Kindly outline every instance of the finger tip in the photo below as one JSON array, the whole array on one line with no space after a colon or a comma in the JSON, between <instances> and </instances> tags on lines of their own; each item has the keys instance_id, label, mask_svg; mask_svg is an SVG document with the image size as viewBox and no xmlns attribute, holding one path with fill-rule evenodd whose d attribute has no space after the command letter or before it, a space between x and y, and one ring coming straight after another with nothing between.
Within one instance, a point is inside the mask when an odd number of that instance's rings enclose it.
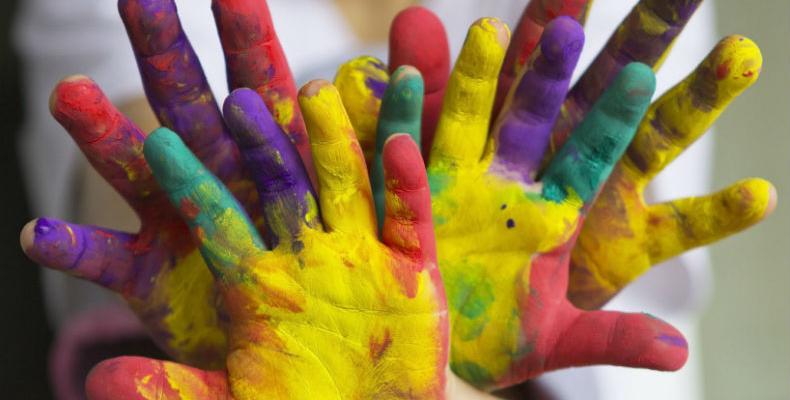
<instances>
[{"instance_id":1,"label":"finger tip","mask_svg":"<svg viewBox=\"0 0 790 400\"><path fill-rule=\"evenodd\" d=\"M424 186L426 181L424 163L419 148L416 143L408 134L402 133L397 133L392 135L385 141L382 156L384 169L388 184L392 183L392 179L395 178L398 188L412 190Z\"/></svg>"},{"instance_id":2,"label":"finger tip","mask_svg":"<svg viewBox=\"0 0 790 400\"><path fill-rule=\"evenodd\" d=\"M25 224L20 232L20 245L24 253L28 256L30 256L35 242L36 228L40 219L34 219Z\"/></svg>"},{"instance_id":3,"label":"finger tip","mask_svg":"<svg viewBox=\"0 0 790 400\"><path fill-rule=\"evenodd\" d=\"M102 361L93 367L88 374L85 383L85 390L91 400L106 400L121 398L133 399L142 398L138 394L138 388L136 382L151 380L152 375L158 375L162 369L156 364L158 361L146 359L142 357L123 356ZM144 379L147 375L149 379Z\"/></svg>"},{"instance_id":4,"label":"finger tip","mask_svg":"<svg viewBox=\"0 0 790 400\"><path fill-rule=\"evenodd\" d=\"M753 84L758 78L762 68L763 60L761 51L755 42L742 35L731 35L721 40L711 53L706 63L707 71L714 75L719 90L729 93L728 99L735 96Z\"/></svg>"},{"instance_id":5,"label":"finger tip","mask_svg":"<svg viewBox=\"0 0 790 400\"><path fill-rule=\"evenodd\" d=\"M656 89L656 78L652 69L645 64L637 62L633 62L628 64L623 68L614 84L615 89L621 91L623 95L623 99L630 105L634 105L641 106L649 103Z\"/></svg>"},{"instance_id":6,"label":"finger tip","mask_svg":"<svg viewBox=\"0 0 790 400\"><path fill-rule=\"evenodd\" d=\"M393 73L391 79L391 83L397 83L403 81L414 81L418 80L422 81L422 76L419 70L413 66L409 65L400 65Z\"/></svg>"},{"instance_id":7,"label":"finger tip","mask_svg":"<svg viewBox=\"0 0 790 400\"><path fill-rule=\"evenodd\" d=\"M333 87L332 83L326 80L322 79L316 79L310 81L301 88L299 92L300 96L308 98L313 97L319 94L322 90Z\"/></svg>"},{"instance_id":8,"label":"finger tip","mask_svg":"<svg viewBox=\"0 0 790 400\"><path fill-rule=\"evenodd\" d=\"M768 194L768 200L766 208L763 217L767 217L773 213L778 203L778 195L776 187L769 183Z\"/></svg>"},{"instance_id":9,"label":"finger tip","mask_svg":"<svg viewBox=\"0 0 790 400\"><path fill-rule=\"evenodd\" d=\"M510 35L510 30L506 23L497 18L489 17L485 17L477 20L473 23L472 27L482 28L483 31L492 35L498 45L505 49L509 45Z\"/></svg>"}]
</instances>

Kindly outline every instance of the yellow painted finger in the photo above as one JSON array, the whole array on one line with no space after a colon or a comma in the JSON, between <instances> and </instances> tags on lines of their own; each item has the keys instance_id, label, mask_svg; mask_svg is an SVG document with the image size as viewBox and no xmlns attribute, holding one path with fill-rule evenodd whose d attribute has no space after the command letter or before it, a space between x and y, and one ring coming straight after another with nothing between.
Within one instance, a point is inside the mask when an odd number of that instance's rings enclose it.
<instances>
[{"instance_id":1,"label":"yellow painted finger","mask_svg":"<svg viewBox=\"0 0 790 400\"><path fill-rule=\"evenodd\" d=\"M734 99L757 80L762 66L762 56L756 44L744 36L734 35L721 40L700 65L685 79L665 94L651 106L637 131L637 135L628 149L621 165L635 181L645 185L684 150L706 132L719 116Z\"/></svg>"},{"instance_id":2,"label":"yellow painted finger","mask_svg":"<svg viewBox=\"0 0 790 400\"><path fill-rule=\"evenodd\" d=\"M344 63L338 70L334 82L339 92L359 142L365 155L366 162L370 165L373 159L376 147L376 133L378 117L381 105L381 99L388 84L389 78L386 65L376 58L368 56L361 56Z\"/></svg>"},{"instance_id":3,"label":"yellow painted finger","mask_svg":"<svg viewBox=\"0 0 790 400\"><path fill-rule=\"evenodd\" d=\"M489 128L492 108L497 87L497 80L509 41L510 32L506 24L494 18L484 18L475 22L470 28L464 45L449 80L430 158L431 167L453 168L478 162L483 154Z\"/></svg>"},{"instance_id":4,"label":"yellow painted finger","mask_svg":"<svg viewBox=\"0 0 790 400\"><path fill-rule=\"evenodd\" d=\"M647 249L653 264L669 259L690 249L711 243L743 230L762 220L774 210L777 201L775 188L767 181L755 178L740 181L721 191L706 197L688 198L651 206L649 209L647 233Z\"/></svg>"},{"instance_id":5,"label":"yellow painted finger","mask_svg":"<svg viewBox=\"0 0 790 400\"><path fill-rule=\"evenodd\" d=\"M306 123L319 184L320 207L325 227L331 231L376 233L376 221L367 169L363 153L355 136L354 129L344 108L339 92L331 83L323 80L315 80L304 86L299 95L299 101Z\"/></svg>"}]
</instances>

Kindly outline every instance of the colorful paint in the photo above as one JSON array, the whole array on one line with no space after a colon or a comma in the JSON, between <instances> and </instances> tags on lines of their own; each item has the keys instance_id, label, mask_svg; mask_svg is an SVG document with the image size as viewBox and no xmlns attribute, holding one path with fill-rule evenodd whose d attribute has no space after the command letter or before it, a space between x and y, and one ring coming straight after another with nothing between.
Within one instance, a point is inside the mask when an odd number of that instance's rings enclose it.
<instances>
[{"instance_id":1,"label":"colorful paint","mask_svg":"<svg viewBox=\"0 0 790 400\"><path fill-rule=\"evenodd\" d=\"M389 75L385 65L379 60L373 57L362 56L351 60L341 65L337 72L334 82L341 96L345 108L353 125L358 140L363 150L368 167L372 164L376 151L376 129L382 98L389 82Z\"/></svg>"},{"instance_id":2,"label":"colorful paint","mask_svg":"<svg viewBox=\"0 0 790 400\"><path fill-rule=\"evenodd\" d=\"M635 138L590 212L573 256L569 297L578 306L590 309L599 308L627 285L654 265L690 249L710 243L742 230L762 220L772 210L776 193L770 183L760 179L749 179L739 182L720 192L706 197L683 199L656 205L647 205L644 198L645 187L658 173L705 132L734 99L757 80L763 62L759 49L750 39L736 35L723 39L693 73L665 94L653 104L640 124Z\"/></svg>"},{"instance_id":3,"label":"colorful paint","mask_svg":"<svg viewBox=\"0 0 790 400\"><path fill-rule=\"evenodd\" d=\"M435 260L429 191L418 147L406 135L395 136L385 145L384 158L389 206L382 236L385 243L379 242L375 225L366 224L356 208L374 209L364 189L353 192L343 190L366 181L367 171L337 90L325 82L315 82L304 88L300 100L310 134L321 188L319 192L324 231L303 223L298 235L303 247L279 246L268 252L243 210L230 193L196 159L173 132L161 128L147 139L144 153L156 177L187 222L218 282L229 317L228 387L236 398L443 398L447 350L447 317L443 290ZM244 109L244 120L254 124L263 113L257 108ZM295 218L304 222L304 217L285 212L271 221ZM246 106L238 91L229 104ZM278 169L262 169L262 174L277 173ZM307 201L308 207L316 207L316 201ZM263 201L279 201L271 197L262 197ZM269 175L287 182L288 177ZM332 169L319 167L332 163Z\"/></svg>"},{"instance_id":4,"label":"colorful paint","mask_svg":"<svg viewBox=\"0 0 790 400\"><path fill-rule=\"evenodd\" d=\"M151 332L158 345L177 360L198 366L220 368L224 359L226 340L220 325L221 318L217 311L213 280L188 235L187 229L155 181L143 156L143 133L111 104L95 83L85 77L76 76L63 80L53 92L51 106L53 115L65 127L96 170L124 197L141 219L141 231L134 235L101 228L75 225L52 219L41 218L28 226L22 235L26 253L41 264L97 283L123 295Z\"/></svg>"}]
</instances>

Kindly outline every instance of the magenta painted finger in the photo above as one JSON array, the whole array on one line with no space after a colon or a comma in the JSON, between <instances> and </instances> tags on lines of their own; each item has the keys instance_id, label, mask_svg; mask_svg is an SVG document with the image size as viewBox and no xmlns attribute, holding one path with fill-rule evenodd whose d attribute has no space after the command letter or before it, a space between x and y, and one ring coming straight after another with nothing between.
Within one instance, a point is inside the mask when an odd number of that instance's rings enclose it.
<instances>
[{"instance_id":1,"label":"magenta painted finger","mask_svg":"<svg viewBox=\"0 0 790 400\"><path fill-rule=\"evenodd\" d=\"M231 164L236 161L235 147L226 131L221 115L198 58L181 26L174 0L119 0L118 6L133 48L148 99L160 122L180 135L189 148L216 174L223 180L232 179L236 172Z\"/></svg>"},{"instance_id":2,"label":"magenta painted finger","mask_svg":"<svg viewBox=\"0 0 790 400\"><path fill-rule=\"evenodd\" d=\"M49 268L63 271L75 276L88 280L117 291L121 291L126 283L135 275L135 235L94 227L66 223L55 219L40 218L29 223L23 228L20 238L24 252L34 261Z\"/></svg>"},{"instance_id":3,"label":"magenta painted finger","mask_svg":"<svg viewBox=\"0 0 790 400\"><path fill-rule=\"evenodd\" d=\"M68 132L93 166L105 179L143 218L161 213L163 209L170 209L169 203L153 177L143 155L143 143L145 136L135 124L117 110L106 97L97 84L85 76L74 76L65 79L58 84L52 93L50 105L51 112L55 118Z\"/></svg>"},{"instance_id":4,"label":"magenta painted finger","mask_svg":"<svg viewBox=\"0 0 790 400\"><path fill-rule=\"evenodd\" d=\"M688 345L682 334L669 324L647 314L633 314L605 311L582 312L572 326L560 337L551 361L552 369L601 364L669 371L678 370L684 365L688 357Z\"/></svg>"},{"instance_id":5,"label":"magenta painted finger","mask_svg":"<svg viewBox=\"0 0 790 400\"><path fill-rule=\"evenodd\" d=\"M592 2L591 0L531 0L525 9L511 37L511 41L499 77L497 95L492 115L496 119L515 80L527 66L528 61L542 36L545 26L556 17L566 16L583 23Z\"/></svg>"},{"instance_id":6,"label":"magenta painted finger","mask_svg":"<svg viewBox=\"0 0 790 400\"><path fill-rule=\"evenodd\" d=\"M297 88L283 49L277 36L267 4L265 0L212 0L212 7L224 52L227 68L229 87L231 91L240 88L250 88L257 92L271 111L275 120L296 146L309 174L313 173L311 153L305 125L297 99Z\"/></svg>"},{"instance_id":7,"label":"magenta painted finger","mask_svg":"<svg viewBox=\"0 0 790 400\"><path fill-rule=\"evenodd\" d=\"M656 70L677 37L703 0L641 0L624 20L592 63L572 89L563 106L564 110L555 127L552 139L552 149L559 149L575 126L582 120L593 105L622 69L631 62L639 62L647 65Z\"/></svg>"},{"instance_id":8,"label":"magenta painted finger","mask_svg":"<svg viewBox=\"0 0 790 400\"><path fill-rule=\"evenodd\" d=\"M567 93L571 76L580 55L584 42L583 30L580 24L570 17L559 17L548 24L542 36L539 53L514 90L495 129L496 155L492 168L500 171L508 176L517 175L522 182L530 183L534 181L547 147L551 132L563 101Z\"/></svg>"},{"instance_id":9,"label":"magenta painted finger","mask_svg":"<svg viewBox=\"0 0 790 400\"><path fill-rule=\"evenodd\" d=\"M308 176L294 145L275 122L263 101L257 93L250 89L238 89L233 91L224 104L224 116L240 150L246 167L257 187L267 225L268 239L273 247L277 245L281 239L289 240L295 246L300 247L299 236L302 226L316 226L320 224L318 216L310 212L315 210L316 198Z\"/></svg>"},{"instance_id":10,"label":"magenta painted finger","mask_svg":"<svg viewBox=\"0 0 790 400\"><path fill-rule=\"evenodd\" d=\"M406 9L398 14L392 22L389 39L389 66L391 74L401 66L410 65L418 69L423 76L425 93L423 103L421 135L421 142L422 154L427 158L430 152L450 72L450 56L447 35L441 20L432 12L426 8L415 6Z\"/></svg>"}]
</instances>

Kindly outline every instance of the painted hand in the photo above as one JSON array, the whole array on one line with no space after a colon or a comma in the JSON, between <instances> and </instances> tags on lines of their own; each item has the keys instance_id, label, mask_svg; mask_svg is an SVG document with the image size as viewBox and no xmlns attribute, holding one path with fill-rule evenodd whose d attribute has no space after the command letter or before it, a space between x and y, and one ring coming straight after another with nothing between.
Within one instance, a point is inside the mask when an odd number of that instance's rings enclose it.
<instances>
[{"instance_id":1,"label":"painted hand","mask_svg":"<svg viewBox=\"0 0 790 400\"><path fill-rule=\"evenodd\" d=\"M745 179L713 195L679 200L651 206L646 203L643 195L645 187L654 176L705 132L732 100L756 80L761 62L759 51L751 40L738 36L731 36L722 40L695 71L651 106L624 158L620 161L587 219L579 244L574 250L568 296L577 306L589 309L599 308L630 282L661 261L674 257L689 249L710 243L745 229L763 219L776 205L775 189L762 179ZM552 138L543 167L618 74L628 62L638 61L658 69L675 40L702 0L642 0L623 21L602 51L568 94L552 131ZM425 77L426 92L444 92L439 65L445 65L446 39L440 22L426 10L410 9L398 16L391 30L391 60L409 60ZM497 95L492 115L499 115L508 92L527 67L546 24L558 16L567 16L584 21L591 2L584 0L553 0L549 1L530 1L523 14L507 52L498 81ZM425 123L438 108L426 98L423 113L422 133L424 146L432 140L434 133ZM418 23L423 32L434 32L437 38L414 40L414 27ZM389 132L380 123L378 135L382 143ZM377 116L381 100L377 102L356 100L358 104L373 104ZM390 61L390 70L401 65ZM418 136L416 129L406 131Z\"/></svg>"},{"instance_id":2,"label":"painted hand","mask_svg":"<svg viewBox=\"0 0 790 400\"><path fill-rule=\"evenodd\" d=\"M592 364L609 364L670 370L682 367L687 355L686 342L674 328L648 315L578 310L566 299L570 253L587 209L631 139L654 90L654 76L648 67L637 63L625 68L539 179L535 179L549 141L550 132L568 88L570 77L584 43L580 25L568 17L551 22L543 36L541 47L506 104L506 109L489 138L490 113L495 97L497 79L508 42L508 29L497 20L483 19L472 27L451 75L430 158L428 174L430 180L440 268L445 284L451 317L451 366L456 374L479 387L491 389L511 385L555 369ZM419 126L419 74L407 67L396 71L383 97L379 130L387 134L408 126Z\"/></svg>"},{"instance_id":3,"label":"painted hand","mask_svg":"<svg viewBox=\"0 0 790 400\"><path fill-rule=\"evenodd\" d=\"M72 77L61 82L53 93L51 108L54 116L68 131L96 170L125 198L141 218L141 231L135 235L101 228L71 224L53 219L37 219L23 230L22 241L26 254L39 263L100 284L123 295L148 328L156 342L176 360L205 368L218 368L223 365L227 346L213 281L184 225L154 180L142 153L144 134L113 107L94 83L84 77ZM172 0L120 0L119 8L135 52L149 101L162 124L178 132L186 144L208 168L226 184L260 226L260 213L254 184L244 171L240 154L225 125L196 55L182 29ZM265 1L215 0L213 5L227 61L230 87L254 87L274 112L277 123L297 145L305 162L310 163L309 150L303 121L296 100L296 89L272 25Z\"/></svg>"},{"instance_id":4,"label":"painted hand","mask_svg":"<svg viewBox=\"0 0 790 400\"><path fill-rule=\"evenodd\" d=\"M299 99L305 114L320 187L317 201L295 149L277 129L264 104L252 90L238 90L227 100L224 111L251 171L255 172L270 235L278 245L269 251L243 210L226 188L207 171L173 132L163 129L153 133L146 141L145 154L158 180L189 226L218 284L229 318L229 349L226 378L222 373L208 373L175 364L139 358L123 358L107 361L94 368L87 386L92 399L117 398L161 399L214 397L306 399L329 398L444 398L447 353L447 317L443 286L436 265L428 183L418 147L405 135L391 137L384 149L387 195L385 223L379 240L365 161L335 87L318 80L304 87Z\"/></svg>"}]
</instances>

